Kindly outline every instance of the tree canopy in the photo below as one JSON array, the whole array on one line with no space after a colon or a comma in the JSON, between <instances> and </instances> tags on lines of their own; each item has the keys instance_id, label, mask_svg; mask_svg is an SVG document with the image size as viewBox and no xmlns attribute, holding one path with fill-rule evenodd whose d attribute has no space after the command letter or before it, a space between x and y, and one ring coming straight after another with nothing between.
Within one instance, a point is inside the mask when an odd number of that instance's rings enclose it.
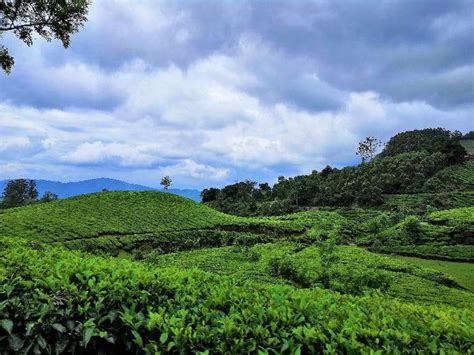
<instances>
[{"instance_id":1,"label":"tree canopy","mask_svg":"<svg viewBox=\"0 0 474 355\"><path fill-rule=\"evenodd\" d=\"M383 203L383 194L410 194L443 189L447 187L446 181L435 175L449 165L463 160L465 151L459 142L460 133L439 129L427 129L396 134L389 142L381 154L369 161L359 165L339 169L327 166L319 172L314 170L311 174L286 178L281 175L273 186L266 183L257 186L256 182L247 180L229 185L221 189L215 188L205 189L201 194L203 202L223 212L239 215L275 215L288 213L314 206L373 206ZM378 141L370 137L368 141L363 141L359 154L367 160L374 156Z\"/></svg>"},{"instance_id":2,"label":"tree canopy","mask_svg":"<svg viewBox=\"0 0 474 355\"><path fill-rule=\"evenodd\" d=\"M357 149L356 154L360 156L362 160L362 162L366 162L374 157L376 153L378 148L382 146L382 142L376 138L374 137L368 137L363 141L359 142L358 148Z\"/></svg>"},{"instance_id":3,"label":"tree canopy","mask_svg":"<svg viewBox=\"0 0 474 355\"><path fill-rule=\"evenodd\" d=\"M464 157L467 153L459 141L462 135L460 131L451 131L441 128L429 128L426 129L403 132L396 135L389 140L381 154L382 157L394 156L398 154L419 151L426 151L429 153L439 152L445 154L449 163L458 163L463 161Z\"/></svg>"},{"instance_id":4,"label":"tree canopy","mask_svg":"<svg viewBox=\"0 0 474 355\"><path fill-rule=\"evenodd\" d=\"M33 45L33 35L37 34L49 41L56 39L60 40L65 47L69 47L71 35L79 30L87 20L86 16L88 12L89 4L89 0L2 0L0 3L0 39L3 32L12 31L19 39L29 46ZM0 44L0 65L6 73L10 73L15 62L13 57L5 46Z\"/></svg>"},{"instance_id":5,"label":"tree canopy","mask_svg":"<svg viewBox=\"0 0 474 355\"><path fill-rule=\"evenodd\" d=\"M16 180L12 180L8 182L4 190L2 198L2 204L1 204L3 208L9 208L22 206L33 202L37 200L38 196L38 192L36 188L36 182L33 180L18 179Z\"/></svg>"},{"instance_id":6,"label":"tree canopy","mask_svg":"<svg viewBox=\"0 0 474 355\"><path fill-rule=\"evenodd\" d=\"M165 190L169 190L167 189L171 186L172 182L172 179L168 176L164 176L166 177L163 177L160 183L160 185L162 185Z\"/></svg>"}]
</instances>

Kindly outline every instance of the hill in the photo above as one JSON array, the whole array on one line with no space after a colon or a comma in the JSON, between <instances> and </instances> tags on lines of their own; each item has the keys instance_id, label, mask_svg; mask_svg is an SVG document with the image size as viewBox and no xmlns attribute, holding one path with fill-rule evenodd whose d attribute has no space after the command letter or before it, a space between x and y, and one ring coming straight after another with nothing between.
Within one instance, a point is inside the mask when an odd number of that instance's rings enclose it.
<instances>
[{"instance_id":1,"label":"hill","mask_svg":"<svg viewBox=\"0 0 474 355\"><path fill-rule=\"evenodd\" d=\"M163 248L168 251L179 249L187 249L195 247L225 245L237 237L252 237L269 234L274 236L280 234L284 235L302 233L313 224L311 217L300 215L296 221L292 220L260 218L243 218L224 214L204 205L172 194L154 191L104 192L80 196L48 203L38 204L4 210L0 214L0 235L54 243L60 243L69 247L97 251L102 250L115 253L122 249L132 250L141 245Z\"/></svg>"},{"instance_id":2,"label":"hill","mask_svg":"<svg viewBox=\"0 0 474 355\"><path fill-rule=\"evenodd\" d=\"M224 214L202 204L171 194L155 191L108 191L5 210L0 213L0 307L0 348L18 352L31 348L48 353L86 349L91 352L116 353L124 349L133 353L147 353L217 349L223 352L250 352L285 348L297 351L317 352L330 346L332 350L352 352L380 349L401 353L413 348L465 352L471 348L474 296L454 278L437 271L404 263L355 246L359 244L377 251L403 253L406 248L419 252L423 246L443 258L463 258L473 254L472 245L451 245L469 242L473 227L472 208L434 212L422 220L376 209L319 209L275 217L240 217ZM377 249L377 240L392 250ZM461 282L469 282L472 278L468 275Z\"/></svg>"},{"instance_id":3,"label":"hill","mask_svg":"<svg viewBox=\"0 0 474 355\"><path fill-rule=\"evenodd\" d=\"M66 198L84 194L99 192L105 189L111 191L146 191L157 190L150 187L136 184L131 184L120 180L105 178L99 178L95 179L73 182L62 182L46 180L35 180L40 197L47 191L55 193L60 198ZM170 188L168 192L197 201L200 201L200 191L189 189L176 189ZM3 191L4 188L8 181L9 180L0 181L0 191Z\"/></svg>"},{"instance_id":4,"label":"hill","mask_svg":"<svg viewBox=\"0 0 474 355\"><path fill-rule=\"evenodd\" d=\"M336 233L341 243L353 243L372 248L380 252L398 253L402 255L427 256L451 260L474 261L473 233L474 223L474 210L470 207L443 211L421 218L412 216L404 217L378 210L356 209L314 210L276 217L241 217L224 214L205 205L172 194L148 191L144 192L105 192L79 196L49 203L39 204L5 210L0 215L0 235L22 238L41 242L58 243L72 249L78 249L96 252L106 252L115 255L121 252L133 252L156 249L165 252L230 245L236 242L250 245L284 239L308 243L312 243L331 233Z\"/></svg>"},{"instance_id":5,"label":"hill","mask_svg":"<svg viewBox=\"0 0 474 355\"><path fill-rule=\"evenodd\" d=\"M190 230L208 229L232 220L233 218L187 199L172 194L152 191L115 192L111 191L78 196L45 204L39 204L5 210L0 216L0 234L51 242L63 242L102 237L111 239L118 238L143 238L147 236L155 236L161 232L172 232Z\"/></svg>"}]
</instances>

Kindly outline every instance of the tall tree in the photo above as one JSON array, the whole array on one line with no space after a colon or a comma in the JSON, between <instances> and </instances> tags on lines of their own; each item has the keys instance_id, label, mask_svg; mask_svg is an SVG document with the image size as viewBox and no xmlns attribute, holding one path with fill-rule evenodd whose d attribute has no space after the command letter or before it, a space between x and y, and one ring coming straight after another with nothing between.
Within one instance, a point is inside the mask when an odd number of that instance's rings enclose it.
<instances>
[{"instance_id":1,"label":"tall tree","mask_svg":"<svg viewBox=\"0 0 474 355\"><path fill-rule=\"evenodd\" d=\"M162 185L165 190L169 190L167 189L171 186L172 182L171 178L168 176L164 176L166 177L163 177L160 183L160 185Z\"/></svg>"},{"instance_id":2,"label":"tall tree","mask_svg":"<svg viewBox=\"0 0 474 355\"><path fill-rule=\"evenodd\" d=\"M372 159L375 155L377 151L377 149L381 147L382 145L381 141L374 137L365 137L367 138L363 141L359 142L359 144L356 153L357 155L361 156L362 160L362 162L365 162Z\"/></svg>"},{"instance_id":3,"label":"tall tree","mask_svg":"<svg viewBox=\"0 0 474 355\"><path fill-rule=\"evenodd\" d=\"M29 46L33 45L33 36L37 34L49 41L53 39L57 39L61 41L64 47L68 47L70 43L70 36L81 28L85 22L89 6L89 0L0 0L0 39L2 34L8 31L12 32L21 40ZM7 48L0 44L0 65L5 72L9 74L15 62Z\"/></svg>"},{"instance_id":4,"label":"tall tree","mask_svg":"<svg viewBox=\"0 0 474 355\"><path fill-rule=\"evenodd\" d=\"M36 201L38 197L38 193L36 187L36 182L33 180L18 179L16 180L12 180L8 182L4 190L2 198L2 208L9 208L22 206Z\"/></svg>"}]
</instances>

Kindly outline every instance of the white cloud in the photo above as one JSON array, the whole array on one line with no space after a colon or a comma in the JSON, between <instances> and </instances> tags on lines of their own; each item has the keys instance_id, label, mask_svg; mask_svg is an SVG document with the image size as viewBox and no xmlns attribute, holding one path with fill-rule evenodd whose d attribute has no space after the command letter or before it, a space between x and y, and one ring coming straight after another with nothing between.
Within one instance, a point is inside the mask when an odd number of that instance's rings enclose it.
<instances>
[{"instance_id":1,"label":"white cloud","mask_svg":"<svg viewBox=\"0 0 474 355\"><path fill-rule=\"evenodd\" d=\"M25 168L24 167L22 164L14 163L6 163L8 164L0 165L0 171L5 174L21 174L25 172Z\"/></svg>"},{"instance_id":2,"label":"white cloud","mask_svg":"<svg viewBox=\"0 0 474 355\"><path fill-rule=\"evenodd\" d=\"M112 70L106 70L97 65L71 60L62 65L50 65L38 59L29 72L30 80L49 81L51 92L73 99L84 98L91 100L107 97L117 99L113 106L99 109L62 107L57 109L43 109L0 102L0 165L7 168L0 173L11 176L16 173L15 167L27 167L26 171L35 173L37 177L63 179L67 176L91 177L109 175L143 183L159 181L161 175L170 175L176 181L200 187L209 185L209 181L219 184L252 177L249 173L272 180L281 166L291 173L309 172L327 164L344 165L353 160L356 143L369 134L384 139L401 130L431 126L442 126L453 129L472 126L472 108L465 107L443 111L422 100L394 102L373 91L352 91L335 88L320 76L314 66L304 70L305 61L289 61L288 57L252 35L245 35L231 54L214 53L196 60L186 67L172 64L156 68L143 59L134 59ZM295 92L308 94L308 101L334 99L335 105L319 110L299 105L285 96ZM448 73L441 79L448 81L467 74L470 66L458 71ZM144 31L165 31L145 15ZM5 155L6 150L26 153L13 156ZM175 34L185 42L191 34ZM292 89L287 92L282 89L287 85ZM265 91L273 91L269 97L265 96ZM303 68L298 72L297 64Z\"/></svg>"},{"instance_id":3,"label":"white cloud","mask_svg":"<svg viewBox=\"0 0 474 355\"><path fill-rule=\"evenodd\" d=\"M86 142L80 145L73 151L64 156L63 161L78 164L85 163L85 164L106 162L111 159L117 159L120 165L125 167L144 166L149 166L158 161L159 159L159 152L155 151L156 147L152 145L137 145L122 143L104 143L100 141L93 142Z\"/></svg>"},{"instance_id":4,"label":"white cloud","mask_svg":"<svg viewBox=\"0 0 474 355\"><path fill-rule=\"evenodd\" d=\"M185 176L190 177L197 180L208 181L222 181L229 176L229 170L224 168L216 168L212 166L198 163L190 159L185 159L176 164L165 167L159 171L164 175L176 176Z\"/></svg>"},{"instance_id":5,"label":"white cloud","mask_svg":"<svg viewBox=\"0 0 474 355\"><path fill-rule=\"evenodd\" d=\"M21 149L29 146L31 142L30 143L30 139L26 136L3 136L0 141L0 152L2 152L8 149Z\"/></svg>"}]
</instances>

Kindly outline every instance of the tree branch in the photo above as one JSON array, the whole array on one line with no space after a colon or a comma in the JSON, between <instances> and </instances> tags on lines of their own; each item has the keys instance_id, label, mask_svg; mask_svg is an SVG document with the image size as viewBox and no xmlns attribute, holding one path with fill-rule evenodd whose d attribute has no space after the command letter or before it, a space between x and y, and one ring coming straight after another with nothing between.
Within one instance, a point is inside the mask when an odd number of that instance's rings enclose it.
<instances>
[{"instance_id":1,"label":"tree branch","mask_svg":"<svg viewBox=\"0 0 474 355\"><path fill-rule=\"evenodd\" d=\"M0 31L5 32L3 31L8 31L20 29L26 27L30 27L43 26L52 25L53 23L53 21L43 21L45 22L40 22L24 24L20 25L13 25L9 27L0 27Z\"/></svg>"}]
</instances>

